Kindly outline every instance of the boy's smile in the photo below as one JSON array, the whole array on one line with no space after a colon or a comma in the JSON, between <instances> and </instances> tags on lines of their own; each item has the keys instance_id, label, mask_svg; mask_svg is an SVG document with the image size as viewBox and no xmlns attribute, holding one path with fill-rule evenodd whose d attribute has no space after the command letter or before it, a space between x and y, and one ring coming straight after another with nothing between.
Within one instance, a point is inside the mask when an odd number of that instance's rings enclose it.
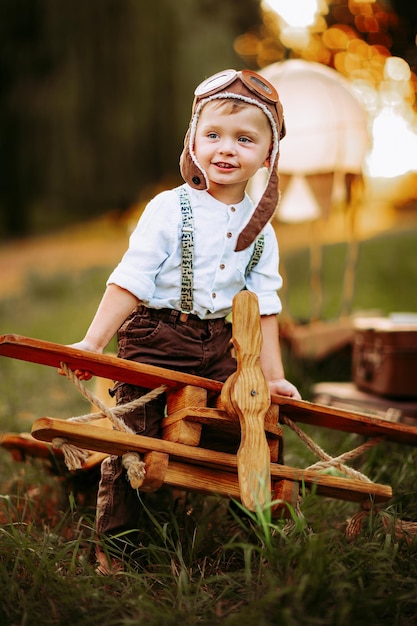
<instances>
[{"instance_id":1,"label":"boy's smile","mask_svg":"<svg viewBox=\"0 0 417 626\"><path fill-rule=\"evenodd\" d=\"M257 107L253 105L247 105L232 112L226 108L231 104L219 101L206 104L203 108L198 121L195 137L194 152L200 165L206 173L210 184L208 192L217 199L228 204L242 201L247 181L266 163L271 149L272 134L269 122L264 113Z\"/></svg>"}]
</instances>

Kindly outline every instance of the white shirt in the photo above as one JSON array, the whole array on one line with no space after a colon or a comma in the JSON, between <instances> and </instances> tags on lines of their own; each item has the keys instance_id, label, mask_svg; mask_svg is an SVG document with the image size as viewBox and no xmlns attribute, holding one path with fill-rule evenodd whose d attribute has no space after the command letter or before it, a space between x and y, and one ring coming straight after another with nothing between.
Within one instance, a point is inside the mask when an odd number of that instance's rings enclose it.
<instances>
[{"instance_id":1,"label":"white shirt","mask_svg":"<svg viewBox=\"0 0 417 626\"><path fill-rule=\"evenodd\" d=\"M246 224L253 212L253 203L247 195L239 204L227 205L217 200L205 191L198 191L186 185L190 199L194 218L193 313L203 319L224 317L231 312L233 296L245 287L258 296L261 316L281 312L281 303L277 293L283 283L278 271L279 256L277 240L272 226L268 224L264 229L265 243L262 255L258 263L245 280L245 271L253 251L253 245L239 253L234 251L238 235ZM153 308L172 308L180 310L181 270L181 239L182 219L179 195L174 189L159 194L149 202L130 238L129 247L121 261L109 277L107 284L115 284L131 292L146 306Z\"/></svg>"}]
</instances>

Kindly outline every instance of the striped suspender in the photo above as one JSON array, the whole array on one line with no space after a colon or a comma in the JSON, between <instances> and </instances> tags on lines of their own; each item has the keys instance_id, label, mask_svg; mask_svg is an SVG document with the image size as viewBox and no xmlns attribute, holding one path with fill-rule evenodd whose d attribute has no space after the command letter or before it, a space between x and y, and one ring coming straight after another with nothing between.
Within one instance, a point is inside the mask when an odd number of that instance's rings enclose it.
<instances>
[{"instance_id":1,"label":"striped suspender","mask_svg":"<svg viewBox=\"0 0 417 626\"><path fill-rule=\"evenodd\" d=\"M256 266L260 259L264 248L265 238L263 234L262 234L256 239L252 255L248 264L245 271L245 279L251 270Z\"/></svg>"},{"instance_id":2,"label":"striped suspender","mask_svg":"<svg viewBox=\"0 0 417 626\"><path fill-rule=\"evenodd\" d=\"M182 218L182 235L181 239L182 245L181 274L181 296L180 303L181 311L180 320L185 323L193 307L193 253L194 247L193 232L194 228L193 217L189 196L184 186L177 188L180 198Z\"/></svg>"}]
</instances>

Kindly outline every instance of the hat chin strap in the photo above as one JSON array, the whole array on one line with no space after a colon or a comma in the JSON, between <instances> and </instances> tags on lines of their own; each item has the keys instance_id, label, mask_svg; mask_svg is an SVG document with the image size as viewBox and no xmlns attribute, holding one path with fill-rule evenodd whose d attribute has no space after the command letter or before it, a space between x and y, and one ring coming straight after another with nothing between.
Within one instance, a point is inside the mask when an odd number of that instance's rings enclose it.
<instances>
[{"instance_id":1,"label":"hat chin strap","mask_svg":"<svg viewBox=\"0 0 417 626\"><path fill-rule=\"evenodd\" d=\"M278 155L277 153L273 166L270 170L270 173L266 188L253 213L249 221L239 235L236 244L235 251L241 251L245 249L253 243L262 230L271 219L276 211L278 202L278 182L279 180L277 168L278 162Z\"/></svg>"}]
</instances>

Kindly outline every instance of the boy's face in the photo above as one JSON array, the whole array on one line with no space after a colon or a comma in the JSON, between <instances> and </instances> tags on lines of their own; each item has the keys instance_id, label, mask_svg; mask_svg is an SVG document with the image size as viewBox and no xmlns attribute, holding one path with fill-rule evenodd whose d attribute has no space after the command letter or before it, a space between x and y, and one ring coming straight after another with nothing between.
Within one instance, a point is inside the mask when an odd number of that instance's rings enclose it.
<instances>
[{"instance_id":1,"label":"boy's face","mask_svg":"<svg viewBox=\"0 0 417 626\"><path fill-rule=\"evenodd\" d=\"M219 101L214 101L205 105L201 112L196 129L194 149L197 160L206 173L210 183L209 193L221 200L226 196L235 198L230 201L235 202L242 200L247 181L254 175L258 169L267 164L272 142L272 133L268 119L261 109L254 105L248 105L233 112L227 111L225 107L219 105Z\"/></svg>"}]
</instances>

